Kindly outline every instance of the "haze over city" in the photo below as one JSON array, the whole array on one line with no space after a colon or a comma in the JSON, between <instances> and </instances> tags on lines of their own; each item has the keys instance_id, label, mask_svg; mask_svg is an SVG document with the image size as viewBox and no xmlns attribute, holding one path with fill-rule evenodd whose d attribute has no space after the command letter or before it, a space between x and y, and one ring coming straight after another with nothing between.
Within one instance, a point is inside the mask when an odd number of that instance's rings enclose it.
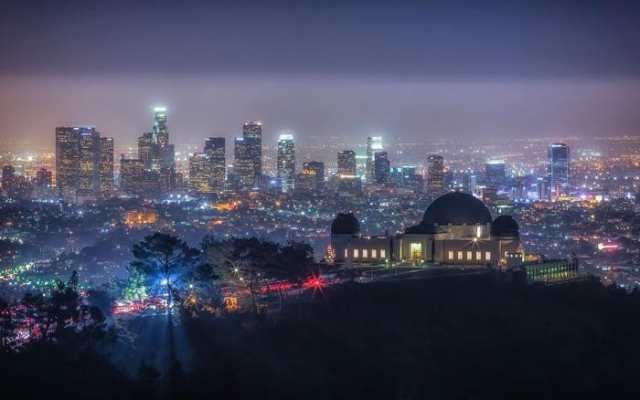
<instances>
[{"instance_id":1,"label":"haze over city","mask_svg":"<svg viewBox=\"0 0 640 400\"><path fill-rule=\"evenodd\" d=\"M302 143L332 135L353 139L372 134L390 135L408 140L450 137L465 139L546 136L602 136L638 134L640 98L640 56L632 49L640 38L637 27L638 7L636 2L564 1L488 1L471 5L465 2L405 2L393 5L382 2L195 2L187 8L168 1L148 2L4 1L0 25L0 135L8 144L52 147L51 126L92 124L122 144L132 144L146 125L150 108L161 103L170 109L177 143L197 143L211 135L235 136L244 120L264 120L266 142L274 142L280 130L293 130Z\"/></svg>"}]
</instances>

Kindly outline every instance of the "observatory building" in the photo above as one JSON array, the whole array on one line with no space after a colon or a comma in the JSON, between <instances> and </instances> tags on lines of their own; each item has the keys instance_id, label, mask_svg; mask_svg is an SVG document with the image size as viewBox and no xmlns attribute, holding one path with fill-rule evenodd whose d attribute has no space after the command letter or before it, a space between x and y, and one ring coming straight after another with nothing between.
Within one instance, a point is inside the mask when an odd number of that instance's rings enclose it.
<instances>
[{"instance_id":1,"label":"observatory building","mask_svg":"<svg viewBox=\"0 0 640 400\"><path fill-rule=\"evenodd\" d=\"M489 211L482 201L468 194L460 192L451 192L436 199L426 210L421 222L406 229L404 233L395 236L373 237L361 237L358 220L351 214L338 214L331 225L331 247L336 263L366 263L399 262L417 264L429 263L459 265L484 265L505 266L514 261L514 257L522 257L522 250L519 239L519 228L517 222L510 216L500 216L493 220Z\"/></svg>"}]
</instances>

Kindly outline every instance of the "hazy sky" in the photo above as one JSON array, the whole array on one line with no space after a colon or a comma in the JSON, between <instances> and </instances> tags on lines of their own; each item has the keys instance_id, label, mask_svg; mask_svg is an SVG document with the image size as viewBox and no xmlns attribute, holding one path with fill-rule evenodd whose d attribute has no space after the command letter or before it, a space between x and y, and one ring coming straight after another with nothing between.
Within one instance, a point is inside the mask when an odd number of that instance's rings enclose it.
<instances>
[{"instance_id":1,"label":"hazy sky","mask_svg":"<svg viewBox=\"0 0 640 400\"><path fill-rule=\"evenodd\" d=\"M373 132L416 139L447 136L469 137L475 135L524 136L637 134L640 130L640 1L426 1L413 2L301 1L67 1L3 1L0 16L0 140L53 144L53 127L63 124L91 124L121 142L130 142L150 125L150 107L155 104L168 105L174 142L200 142L205 136L237 134L244 119L263 119L268 141L281 129L293 129L301 140L336 135L364 136Z\"/></svg>"}]
</instances>

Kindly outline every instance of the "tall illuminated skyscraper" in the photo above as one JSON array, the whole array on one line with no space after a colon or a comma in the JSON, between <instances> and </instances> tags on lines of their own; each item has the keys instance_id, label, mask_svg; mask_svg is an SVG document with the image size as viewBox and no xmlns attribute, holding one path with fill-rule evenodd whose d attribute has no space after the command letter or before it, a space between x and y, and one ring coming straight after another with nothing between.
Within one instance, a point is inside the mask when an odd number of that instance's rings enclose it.
<instances>
[{"instance_id":1,"label":"tall illuminated skyscraper","mask_svg":"<svg viewBox=\"0 0 640 400\"><path fill-rule=\"evenodd\" d=\"M277 160L277 174L282 186L283 192L288 192L293 189L295 180L295 148L293 135L289 134L281 134L278 141Z\"/></svg>"},{"instance_id":2,"label":"tall illuminated skyscraper","mask_svg":"<svg viewBox=\"0 0 640 400\"><path fill-rule=\"evenodd\" d=\"M257 121L250 121L243 124L243 136L247 149L247 157L250 158L253 165L254 178L257 179L262 175L262 139L263 127L261 122Z\"/></svg>"},{"instance_id":3,"label":"tall illuminated skyscraper","mask_svg":"<svg viewBox=\"0 0 640 400\"><path fill-rule=\"evenodd\" d=\"M303 163L303 173L304 173L313 177L313 190L317 191L321 191L324 187L325 167L323 162L313 161Z\"/></svg>"},{"instance_id":4,"label":"tall illuminated skyscraper","mask_svg":"<svg viewBox=\"0 0 640 400\"><path fill-rule=\"evenodd\" d=\"M189 160L189 180L192 190L201 193L208 193L212 192L212 187L210 186L211 166L208 155L203 153L199 153L193 155Z\"/></svg>"},{"instance_id":5,"label":"tall illuminated skyscraper","mask_svg":"<svg viewBox=\"0 0 640 400\"><path fill-rule=\"evenodd\" d=\"M549 178L551 193L553 197L564 193L567 191L569 185L570 165L570 153L568 145L561 143L554 143L549 146Z\"/></svg>"},{"instance_id":6,"label":"tall illuminated skyscraper","mask_svg":"<svg viewBox=\"0 0 640 400\"><path fill-rule=\"evenodd\" d=\"M238 189L243 190L249 190L253 188L256 182L254 163L250 156L250 146L244 137L236 137L234 143L234 156L233 173L237 180Z\"/></svg>"},{"instance_id":7,"label":"tall illuminated skyscraper","mask_svg":"<svg viewBox=\"0 0 640 400\"><path fill-rule=\"evenodd\" d=\"M208 157L210 165L210 174L209 185L213 191L220 192L224 190L226 170L226 159L225 154L226 142L224 137L212 137L205 140L204 152Z\"/></svg>"},{"instance_id":8,"label":"tall illuminated skyscraper","mask_svg":"<svg viewBox=\"0 0 640 400\"><path fill-rule=\"evenodd\" d=\"M120 162L120 190L127 194L136 195L143 194L143 188L145 168L143 160L137 159L127 159L123 156Z\"/></svg>"},{"instance_id":9,"label":"tall illuminated skyscraper","mask_svg":"<svg viewBox=\"0 0 640 400\"><path fill-rule=\"evenodd\" d=\"M78 184L80 165L79 145L80 131L90 128L70 127L57 127L55 131L56 143L56 188L59 194L68 199L75 199L75 196Z\"/></svg>"},{"instance_id":10,"label":"tall illuminated skyscraper","mask_svg":"<svg viewBox=\"0 0 640 400\"><path fill-rule=\"evenodd\" d=\"M164 168L170 169L175 167L175 149L174 145L169 143L169 132L167 126L167 111L165 107L156 107L154 110L154 121L152 131L143 133L138 139L138 158L144 161L145 169L150 170L158 171Z\"/></svg>"},{"instance_id":11,"label":"tall illuminated skyscraper","mask_svg":"<svg viewBox=\"0 0 640 400\"><path fill-rule=\"evenodd\" d=\"M345 150L337 153L337 172L339 176L349 176L354 177L357 175L357 171L356 156L355 151L351 150Z\"/></svg>"},{"instance_id":12,"label":"tall illuminated skyscraper","mask_svg":"<svg viewBox=\"0 0 640 400\"><path fill-rule=\"evenodd\" d=\"M374 177L376 183L386 183L389 181L390 169L390 162L386 151L382 151L374 153Z\"/></svg>"},{"instance_id":13,"label":"tall illuminated skyscraper","mask_svg":"<svg viewBox=\"0 0 640 400\"><path fill-rule=\"evenodd\" d=\"M432 194L436 194L442 192L444 188L444 158L440 155L429 155L427 158L427 189L428 193Z\"/></svg>"},{"instance_id":14,"label":"tall illuminated skyscraper","mask_svg":"<svg viewBox=\"0 0 640 400\"><path fill-rule=\"evenodd\" d=\"M366 177L367 181L373 181L375 178L375 153L383 150L382 137L377 136L373 137L367 137L366 156Z\"/></svg>"},{"instance_id":15,"label":"tall illuminated skyscraper","mask_svg":"<svg viewBox=\"0 0 640 400\"><path fill-rule=\"evenodd\" d=\"M498 187L505 184L506 176L506 168L504 160L489 160L485 166L485 170L486 180L488 184Z\"/></svg>"},{"instance_id":16,"label":"tall illuminated skyscraper","mask_svg":"<svg viewBox=\"0 0 640 400\"><path fill-rule=\"evenodd\" d=\"M58 127L55 132L56 136L56 185L58 193L69 200L75 200L79 197L92 197L101 193L101 181L104 180L106 185L109 185L109 175L112 183L113 169L106 164L102 172L103 158L103 143L105 148L104 161L108 165L108 153L113 154L113 138L101 138L99 133L92 127Z\"/></svg>"},{"instance_id":17,"label":"tall illuminated skyscraper","mask_svg":"<svg viewBox=\"0 0 640 400\"><path fill-rule=\"evenodd\" d=\"M164 107L155 107L153 111L154 113L154 119L153 132L156 142L161 146L167 146L169 143L169 134L167 126L167 109Z\"/></svg>"},{"instance_id":18,"label":"tall illuminated skyscraper","mask_svg":"<svg viewBox=\"0 0 640 400\"><path fill-rule=\"evenodd\" d=\"M101 194L105 196L113 192L114 188L114 143L113 138L102 137L100 140L100 150L99 173L99 189Z\"/></svg>"}]
</instances>

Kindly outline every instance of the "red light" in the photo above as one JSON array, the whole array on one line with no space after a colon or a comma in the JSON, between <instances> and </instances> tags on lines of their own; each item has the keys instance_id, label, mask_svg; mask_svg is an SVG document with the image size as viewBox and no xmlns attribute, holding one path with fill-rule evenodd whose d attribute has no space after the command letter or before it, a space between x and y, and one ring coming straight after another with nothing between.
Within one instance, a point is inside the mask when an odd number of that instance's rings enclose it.
<instances>
[{"instance_id":1,"label":"red light","mask_svg":"<svg viewBox=\"0 0 640 400\"><path fill-rule=\"evenodd\" d=\"M313 277L309 277L303 284L303 287L306 288L320 289L325 286L326 286L326 284L320 277L316 276L311 276Z\"/></svg>"}]
</instances>

